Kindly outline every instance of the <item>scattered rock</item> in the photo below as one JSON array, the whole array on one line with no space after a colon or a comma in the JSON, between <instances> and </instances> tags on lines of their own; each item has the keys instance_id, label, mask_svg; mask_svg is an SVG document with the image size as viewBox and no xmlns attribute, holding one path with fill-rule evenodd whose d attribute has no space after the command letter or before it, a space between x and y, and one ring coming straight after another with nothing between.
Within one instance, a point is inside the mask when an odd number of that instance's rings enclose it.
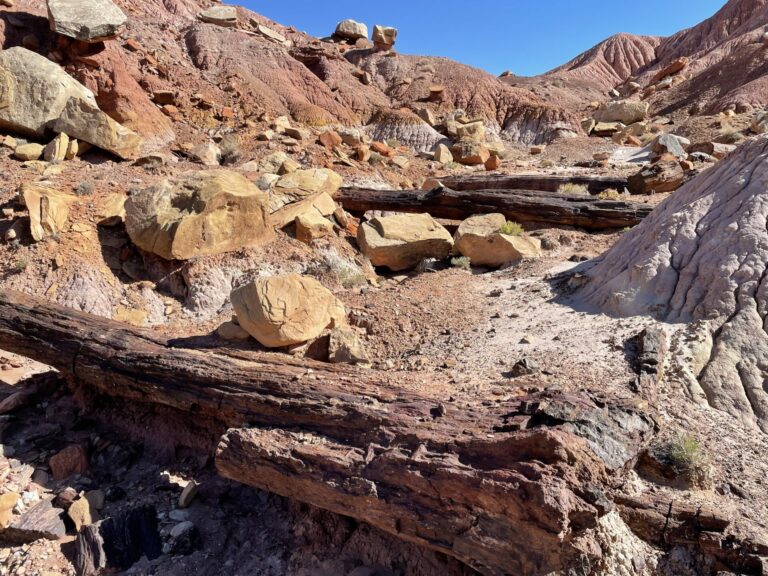
<instances>
[{"instance_id":1,"label":"scattered rock","mask_svg":"<svg viewBox=\"0 0 768 576\"><path fill-rule=\"evenodd\" d=\"M329 361L332 363L340 363L364 365L370 365L370 359L365 349L362 341L355 330L348 326L339 326L331 330L329 337Z\"/></svg>"},{"instance_id":2,"label":"scattered rock","mask_svg":"<svg viewBox=\"0 0 768 576\"><path fill-rule=\"evenodd\" d=\"M454 161L453 155L448 147L444 144L438 144L435 148L433 155L433 159L443 165L448 164Z\"/></svg>"},{"instance_id":3,"label":"scattered rock","mask_svg":"<svg viewBox=\"0 0 768 576\"><path fill-rule=\"evenodd\" d=\"M206 254L217 254L266 242L271 236L267 195L238 173L225 170L213 170L182 174L177 177L163 180L154 186L132 195L125 203L126 229L133 242L141 248L169 260L175 259L184 260Z\"/></svg>"},{"instance_id":4,"label":"scattered rock","mask_svg":"<svg viewBox=\"0 0 768 576\"><path fill-rule=\"evenodd\" d=\"M510 371L509 375L514 378L535 374L539 372L539 365L530 358L525 357L516 362Z\"/></svg>"},{"instance_id":5,"label":"scattered rock","mask_svg":"<svg viewBox=\"0 0 768 576\"><path fill-rule=\"evenodd\" d=\"M428 214L406 214L401 215L377 217L359 226L357 240L362 251L371 261L374 266L385 266L394 271L399 271L413 268L426 258L444 259L448 256L453 246L453 241L449 232Z\"/></svg>"},{"instance_id":6,"label":"scattered rock","mask_svg":"<svg viewBox=\"0 0 768 576\"><path fill-rule=\"evenodd\" d=\"M316 280L310 277L293 274L289 275L260 278L232 292L231 300L240 324L246 331L263 345L270 348L284 347L302 343L312 340L318 336L327 328L332 328L346 323L346 313L343 305L335 296Z\"/></svg>"},{"instance_id":7,"label":"scattered rock","mask_svg":"<svg viewBox=\"0 0 768 576\"><path fill-rule=\"evenodd\" d=\"M250 335L238 324L232 321L226 321L217 328L217 333L220 338L230 341L246 341L250 339Z\"/></svg>"},{"instance_id":8,"label":"scattered rock","mask_svg":"<svg viewBox=\"0 0 768 576\"><path fill-rule=\"evenodd\" d=\"M690 60L686 57L680 57L672 62L655 74L650 83L654 84L670 76L678 73L688 66Z\"/></svg>"},{"instance_id":9,"label":"scattered rock","mask_svg":"<svg viewBox=\"0 0 768 576\"><path fill-rule=\"evenodd\" d=\"M82 497L72 502L68 509L67 514L74 524L77 532L81 530L82 527L90 525L99 520L99 515L95 508L92 508L91 503L86 497Z\"/></svg>"},{"instance_id":10,"label":"scattered rock","mask_svg":"<svg viewBox=\"0 0 768 576\"><path fill-rule=\"evenodd\" d=\"M14 157L19 160L24 161L36 161L42 157L45 149L45 147L36 143L28 143L16 147L14 151Z\"/></svg>"},{"instance_id":11,"label":"scattered rock","mask_svg":"<svg viewBox=\"0 0 768 576\"><path fill-rule=\"evenodd\" d=\"M47 237L55 236L63 230L67 222L70 205L77 200L75 196L63 192L47 184L39 183L26 183L21 186L20 194L29 213L30 221L30 230L34 241L40 241Z\"/></svg>"},{"instance_id":12,"label":"scattered rock","mask_svg":"<svg viewBox=\"0 0 768 576\"><path fill-rule=\"evenodd\" d=\"M684 142L681 138L671 134L662 134L653 141L651 146L654 154L661 156L665 154L669 154L679 159L683 159L687 158L687 154L684 148Z\"/></svg>"},{"instance_id":13,"label":"scattered rock","mask_svg":"<svg viewBox=\"0 0 768 576\"><path fill-rule=\"evenodd\" d=\"M88 456L84 447L78 444L73 444L63 449L50 458L49 465L54 480L58 481L66 479L75 474L85 474L88 469Z\"/></svg>"},{"instance_id":14,"label":"scattered rock","mask_svg":"<svg viewBox=\"0 0 768 576\"><path fill-rule=\"evenodd\" d=\"M460 140L464 140L476 142L484 142L486 137L484 121L480 120L481 121L475 121L464 124L459 124L457 127L457 136Z\"/></svg>"},{"instance_id":15,"label":"scattered rock","mask_svg":"<svg viewBox=\"0 0 768 576\"><path fill-rule=\"evenodd\" d=\"M309 243L316 239L322 238L333 234L333 225L329 220L318 213L308 211L296 217L295 221L296 231L296 238L302 242Z\"/></svg>"},{"instance_id":16,"label":"scattered rock","mask_svg":"<svg viewBox=\"0 0 768 576\"><path fill-rule=\"evenodd\" d=\"M83 42L94 43L114 38L121 32L127 21L126 15L111 0L47 0L48 12L51 28L55 32Z\"/></svg>"},{"instance_id":17,"label":"scattered rock","mask_svg":"<svg viewBox=\"0 0 768 576\"><path fill-rule=\"evenodd\" d=\"M273 212L289 204L319 193L324 193L331 197L335 195L343 183L343 178L333 170L327 169L309 169L307 170L297 170L281 177L274 185L273 192L270 196L270 208Z\"/></svg>"},{"instance_id":18,"label":"scattered rock","mask_svg":"<svg viewBox=\"0 0 768 576\"><path fill-rule=\"evenodd\" d=\"M486 171L491 171L498 170L501 165L501 158L496 155L491 155L484 165Z\"/></svg>"},{"instance_id":19,"label":"scattered rock","mask_svg":"<svg viewBox=\"0 0 768 576\"><path fill-rule=\"evenodd\" d=\"M332 130L327 130L321 134L318 138L319 141L326 149L331 150L338 146L342 145L342 138L336 131Z\"/></svg>"},{"instance_id":20,"label":"scattered rock","mask_svg":"<svg viewBox=\"0 0 768 576\"><path fill-rule=\"evenodd\" d=\"M163 552L167 554L187 555L190 554L200 546L201 542L199 531L192 521L183 521L173 527L170 532L168 541L163 548Z\"/></svg>"},{"instance_id":21,"label":"scattered rock","mask_svg":"<svg viewBox=\"0 0 768 576\"><path fill-rule=\"evenodd\" d=\"M69 144L70 140L67 134L61 133L56 136L45 148L43 152L44 160L48 162L59 162L65 160L69 149Z\"/></svg>"},{"instance_id":22,"label":"scattered rock","mask_svg":"<svg viewBox=\"0 0 768 576\"><path fill-rule=\"evenodd\" d=\"M495 267L524 258L535 258L541 256L541 241L537 238L526 236L514 236L500 233L500 229L506 222L506 218L501 214L485 214L471 217L462 222L458 229L454 238L455 247L463 255L469 258L473 265Z\"/></svg>"},{"instance_id":23,"label":"scattered rock","mask_svg":"<svg viewBox=\"0 0 768 576\"><path fill-rule=\"evenodd\" d=\"M189 507L196 496L199 488L199 484L194 480L190 480L183 489L178 502L178 506L183 509Z\"/></svg>"},{"instance_id":24,"label":"scattered rock","mask_svg":"<svg viewBox=\"0 0 768 576\"><path fill-rule=\"evenodd\" d=\"M213 167L219 166L222 154L219 146L212 142L206 142L194 148L191 153L192 158L196 161L206 166Z\"/></svg>"},{"instance_id":25,"label":"scattered rock","mask_svg":"<svg viewBox=\"0 0 768 576\"><path fill-rule=\"evenodd\" d=\"M722 160L734 151L738 147L735 145L712 142L705 142L692 145L689 150L692 154L698 152L704 153L717 159Z\"/></svg>"}]
</instances>

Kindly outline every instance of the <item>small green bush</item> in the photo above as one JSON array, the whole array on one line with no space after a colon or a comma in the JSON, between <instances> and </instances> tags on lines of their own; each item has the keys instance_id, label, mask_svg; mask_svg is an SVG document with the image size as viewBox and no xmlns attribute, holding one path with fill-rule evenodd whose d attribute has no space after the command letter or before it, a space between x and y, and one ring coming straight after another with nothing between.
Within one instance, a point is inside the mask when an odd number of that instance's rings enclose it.
<instances>
[{"instance_id":1,"label":"small green bush","mask_svg":"<svg viewBox=\"0 0 768 576\"><path fill-rule=\"evenodd\" d=\"M681 434L665 443L661 448L662 454L670 466L671 466L680 474L685 474L694 477L698 476L704 470L706 463L706 459L700 445L696 439L689 435L685 434Z\"/></svg>"},{"instance_id":2,"label":"small green bush","mask_svg":"<svg viewBox=\"0 0 768 576\"><path fill-rule=\"evenodd\" d=\"M524 231L523 227L519 224L511 221L507 221L504 225L502 225L499 231L502 234L513 236L518 236L522 235Z\"/></svg>"},{"instance_id":3,"label":"small green bush","mask_svg":"<svg viewBox=\"0 0 768 576\"><path fill-rule=\"evenodd\" d=\"M461 268L465 270L471 270L471 262L469 257L463 256L461 257L456 257L452 258L450 262L452 267Z\"/></svg>"},{"instance_id":4,"label":"small green bush","mask_svg":"<svg viewBox=\"0 0 768 576\"><path fill-rule=\"evenodd\" d=\"M17 259L14 266L14 271L17 273L21 273L26 269L28 265L28 261L23 256L18 258Z\"/></svg>"}]
</instances>

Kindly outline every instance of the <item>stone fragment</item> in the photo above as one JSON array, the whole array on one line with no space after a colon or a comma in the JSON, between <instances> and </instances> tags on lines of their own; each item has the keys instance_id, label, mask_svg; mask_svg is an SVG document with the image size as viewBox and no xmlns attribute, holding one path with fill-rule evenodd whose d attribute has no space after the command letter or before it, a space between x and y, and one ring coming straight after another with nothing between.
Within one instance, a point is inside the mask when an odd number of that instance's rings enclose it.
<instances>
[{"instance_id":1,"label":"stone fragment","mask_svg":"<svg viewBox=\"0 0 768 576\"><path fill-rule=\"evenodd\" d=\"M217 329L217 333L220 338L230 341L246 341L250 339L250 335L238 324L232 321L228 321L221 324Z\"/></svg>"},{"instance_id":2,"label":"stone fragment","mask_svg":"<svg viewBox=\"0 0 768 576\"><path fill-rule=\"evenodd\" d=\"M346 312L342 303L329 291L313 278L293 274L283 276L263 277L233 291L231 295L231 300L240 325L263 345L269 348L285 347L310 341L318 336L327 328L332 328L346 323Z\"/></svg>"},{"instance_id":3,"label":"stone fragment","mask_svg":"<svg viewBox=\"0 0 768 576\"><path fill-rule=\"evenodd\" d=\"M296 217L295 221L296 233L296 237L298 240L308 244L317 239L329 236L333 233L333 224L326 218L317 213L308 211Z\"/></svg>"},{"instance_id":4,"label":"stone fragment","mask_svg":"<svg viewBox=\"0 0 768 576\"><path fill-rule=\"evenodd\" d=\"M628 187L631 194L648 194L668 192L674 191L682 185L685 179L685 175L684 171L677 160L673 159L663 160L642 169L628 179Z\"/></svg>"},{"instance_id":5,"label":"stone fragment","mask_svg":"<svg viewBox=\"0 0 768 576\"><path fill-rule=\"evenodd\" d=\"M36 143L28 143L16 147L14 151L14 158L23 161L34 161L40 159L43 155L45 147Z\"/></svg>"},{"instance_id":6,"label":"stone fragment","mask_svg":"<svg viewBox=\"0 0 768 576\"><path fill-rule=\"evenodd\" d=\"M9 525L0 531L0 539L13 544L28 544L41 539L58 540L65 536L66 530L65 525L61 517L61 510L53 507L51 500L43 500L19 516L15 516Z\"/></svg>"},{"instance_id":7,"label":"stone fragment","mask_svg":"<svg viewBox=\"0 0 768 576\"><path fill-rule=\"evenodd\" d=\"M70 139L66 133L59 134L44 148L43 155L44 160L48 162L59 162L65 160L68 152Z\"/></svg>"},{"instance_id":8,"label":"stone fragment","mask_svg":"<svg viewBox=\"0 0 768 576\"><path fill-rule=\"evenodd\" d=\"M454 159L450 149L444 144L438 144L435 148L433 155L434 160L442 164L448 164L454 161Z\"/></svg>"},{"instance_id":9,"label":"stone fragment","mask_svg":"<svg viewBox=\"0 0 768 576\"><path fill-rule=\"evenodd\" d=\"M366 351L362 341L355 330L348 326L339 326L331 330L329 337L329 361L332 363L340 363L362 365L370 365L371 361Z\"/></svg>"},{"instance_id":10,"label":"stone fragment","mask_svg":"<svg viewBox=\"0 0 768 576\"><path fill-rule=\"evenodd\" d=\"M85 474L88 469L88 456L84 447L78 444L74 444L68 446L60 451L50 458L49 465L54 480L58 481L66 479L75 474Z\"/></svg>"},{"instance_id":11,"label":"stone fragment","mask_svg":"<svg viewBox=\"0 0 768 576\"><path fill-rule=\"evenodd\" d=\"M489 149L481 143L473 141L460 141L452 145L451 152L455 161L462 164L471 166L476 165L484 165L491 155Z\"/></svg>"},{"instance_id":12,"label":"stone fragment","mask_svg":"<svg viewBox=\"0 0 768 576\"><path fill-rule=\"evenodd\" d=\"M40 241L47 237L56 235L64 229L68 218L70 205L76 201L76 197L61 191L46 183L26 183L21 186L20 194L29 213L31 234L35 241Z\"/></svg>"}]
</instances>

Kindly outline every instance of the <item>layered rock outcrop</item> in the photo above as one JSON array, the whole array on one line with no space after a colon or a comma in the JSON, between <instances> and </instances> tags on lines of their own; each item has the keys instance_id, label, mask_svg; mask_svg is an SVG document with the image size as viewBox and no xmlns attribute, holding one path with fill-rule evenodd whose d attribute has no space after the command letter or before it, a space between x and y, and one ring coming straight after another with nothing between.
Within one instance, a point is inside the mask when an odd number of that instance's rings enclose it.
<instances>
[{"instance_id":1,"label":"layered rock outcrop","mask_svg":"<svg viewBox=\"0 0 768 576\"><path fill-rule=\"evenodd\" d=\"M579 293L586 302L612 314L622 315L649 314L670 322L703 322L703 363L697 369L698 382L692 383L695 397L768 431L768 397L763 384L768 377L768 336L765 329L768 312L768 196L768 138L760 137L741 147L716 166L687 183L664 202L641 224L621 238L587 273L588 281Z\"/></svg>"}]
</instances>

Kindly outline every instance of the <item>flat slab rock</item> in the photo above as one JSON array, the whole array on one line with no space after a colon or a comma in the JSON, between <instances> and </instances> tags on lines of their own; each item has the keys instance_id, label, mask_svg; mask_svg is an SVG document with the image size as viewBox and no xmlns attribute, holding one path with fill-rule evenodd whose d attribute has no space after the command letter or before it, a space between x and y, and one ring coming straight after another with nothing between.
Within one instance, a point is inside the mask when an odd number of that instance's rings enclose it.
<instances>
[{"instance_id":1,"label":"flat slab rock","mask_svg":"<svg viewBox=\"0 0 768 576\"><path fill-rule=\"evenodd\" d=\"M0 531L0 536L4 541L19 544L30 543L40 539L57 540L65 535L66 529L62 517L62 510L54 507L50 500L44 500L16 518L8 527Z\"/></svg>"},{"instance_id":2,"label":"flat slab rock","mask_svg":"<svg viewBox=\"0 0 768 576\"><path fill-rule=\"evenodd\" d=\"M82 41L91 43L113 38L119 34L127 21L126 15L110 0L48 0L48 9L51 28L54 32Z\"/></svg>"}]
</instances>

